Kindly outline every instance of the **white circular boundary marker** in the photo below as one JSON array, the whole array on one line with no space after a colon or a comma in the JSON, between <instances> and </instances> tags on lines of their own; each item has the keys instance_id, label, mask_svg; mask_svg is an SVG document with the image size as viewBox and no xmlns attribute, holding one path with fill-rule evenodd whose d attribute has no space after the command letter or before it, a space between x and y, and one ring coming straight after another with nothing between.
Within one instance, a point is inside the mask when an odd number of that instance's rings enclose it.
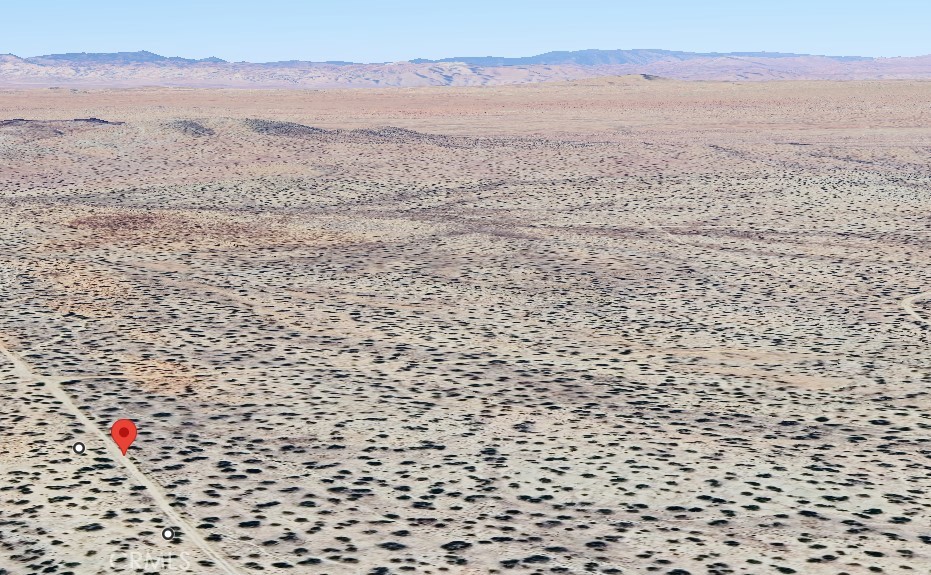
<instances>
[{"instance_id":1,"label":"white circular boundary marker","mask_svg":"<svg viewBox=\"0 0 931 575\"><path fill-rule=\"evenodd\" d=\"M86 450L86 449L85 445L81 442L77 442L72 445L72 449L74 453L78 455L82 455Z\"/></svg>"},{"instance_id":2,"label":"white circular boundary marker","mask_svg":"<svg viewBox=\"0 0 931 575\"><path fill-rule=\"evenodd\" d=\"M170 540L174 538L175 534L174 530L169 527L167 527L162 530L161 534L162 538L166 540Z\"/></svg>"}]
</instances>

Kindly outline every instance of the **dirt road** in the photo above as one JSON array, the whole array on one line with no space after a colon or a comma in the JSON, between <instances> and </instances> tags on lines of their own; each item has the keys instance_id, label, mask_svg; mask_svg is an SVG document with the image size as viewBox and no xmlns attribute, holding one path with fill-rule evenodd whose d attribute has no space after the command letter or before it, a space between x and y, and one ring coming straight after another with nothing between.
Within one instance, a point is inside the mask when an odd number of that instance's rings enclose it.
<instances>
[{"instance_id":1,"label":"dirt road","mask_svg":"<svg viewBox=\"0 0 931 575\"><path fill-rule=\"evenodd\" d=\"M166 526L171 526L177 529L204 553L220 570L228 575L238 575L240 572L224 559L198 532L192 525L174 510L158 484L143 473L135 464L129 456L123 456L107 432L92 421L76 406L69 395L61 386L61 381L68 378L38 376L34 373L28 364L17 354L0 342L0 351L13 365L15 374L27 382L42 381L54 395L90 432L94 434L109 453L113 460L122 463L132 478L137 484L145 486L148 494L166 517Z\"/></svg>"}]
</instances>

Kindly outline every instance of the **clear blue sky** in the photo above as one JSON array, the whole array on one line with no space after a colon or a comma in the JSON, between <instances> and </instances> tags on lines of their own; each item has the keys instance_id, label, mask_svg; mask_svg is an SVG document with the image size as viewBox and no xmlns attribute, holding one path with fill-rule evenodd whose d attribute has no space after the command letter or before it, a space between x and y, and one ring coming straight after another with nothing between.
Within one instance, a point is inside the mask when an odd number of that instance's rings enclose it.
<instances>
[{"instance_id":1,"label":"clear blue sky","mask_svg":"<svg viewBox=\"0 0 931 575\"><path fill-rule=\"evenodd\" d=\"M524 56L555 50L638 48L660 48L690 51L778 51L834 55L907 56L931 54L931 0L636 0L567 0L559 2L547 0L393 0L292 1L280 0L208 2L193 0L3 0L0 52L28 56L64 52L102 52L148 50L164 55L200 58L213 55L230 61L337 60L373 62L458 56Z\"/></svg>"}]
</instances>

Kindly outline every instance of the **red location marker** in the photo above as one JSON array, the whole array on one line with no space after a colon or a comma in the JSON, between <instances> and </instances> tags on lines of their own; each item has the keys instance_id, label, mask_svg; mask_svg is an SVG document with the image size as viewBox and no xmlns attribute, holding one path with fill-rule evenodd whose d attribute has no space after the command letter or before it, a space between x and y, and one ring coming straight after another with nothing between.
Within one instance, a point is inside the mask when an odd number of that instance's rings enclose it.
<instances>
[{"instance_id":1,"label":"red location marker","mask_svg":"<svg viewBox=\"0 0 931 575\"><path fill-rule=\"evenodd\" d=\"M122 419L115 422L111 428L111 435L125 456L127 451L137 436L137 431L136 427L132 421L127 419Z\"/></svg>"}]
</instances>

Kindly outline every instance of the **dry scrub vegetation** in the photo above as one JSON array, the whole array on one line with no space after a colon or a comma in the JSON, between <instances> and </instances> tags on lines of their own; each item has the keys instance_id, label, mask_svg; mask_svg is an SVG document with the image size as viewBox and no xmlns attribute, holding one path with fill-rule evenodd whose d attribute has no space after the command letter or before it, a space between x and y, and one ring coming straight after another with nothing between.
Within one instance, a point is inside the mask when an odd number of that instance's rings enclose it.
<instances>
[{"instance_id":1,"label":"dry scrub vegetation","mask_svg":"<svg viewBox=\"0 0 931 575\"><path fill-rule=\"evenodd\" d=\"M635 77L516 87L338 91L46 90L0 92L0 345L0 574L143 573L128 553L188 558L161 572L367 574L808 574L931 573L931 421L929 417L931 288L931 120L927 82L684 83ZM140 435L124 460L100 433L122 416L136 420ZM171 543L158 536L171 511L183 522ZM75 440L88 445L84 456L70 452Z\"/></svg>"}]
</instances>

